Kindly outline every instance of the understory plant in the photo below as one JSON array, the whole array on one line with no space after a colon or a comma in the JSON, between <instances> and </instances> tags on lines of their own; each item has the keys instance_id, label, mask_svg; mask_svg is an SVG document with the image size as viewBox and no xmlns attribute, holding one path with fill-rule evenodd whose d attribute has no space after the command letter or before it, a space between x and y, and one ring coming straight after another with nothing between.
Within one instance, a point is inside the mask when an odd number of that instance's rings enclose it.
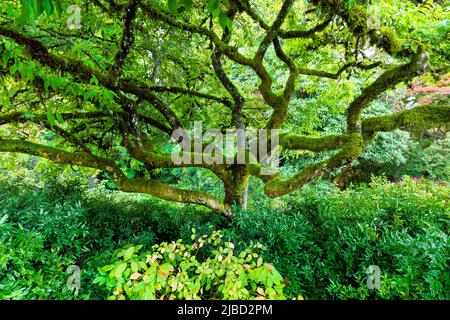
<instances>
[{"instance_id":1,"label":"understory plant","mask_svg":"<svg viewBox=\"0 0 450 320\"><path fill-rule=\"evenodd\" d=\"M265 263L257 251L264 247L260 244L251 244L241 251L237 251L233 243L223 241L222 231L215 231L208 235L197 237L194 233L192 237L193 243L186 244L181 240L154 245L149 252L140 252L143 246L128 246L118 251L113 262L99 269L100 275L93 281L109 288L112 293L109 299L119 300L132 299L196 299L283 299L283 278L273 265Z\"/></svg>"}]
</instances>

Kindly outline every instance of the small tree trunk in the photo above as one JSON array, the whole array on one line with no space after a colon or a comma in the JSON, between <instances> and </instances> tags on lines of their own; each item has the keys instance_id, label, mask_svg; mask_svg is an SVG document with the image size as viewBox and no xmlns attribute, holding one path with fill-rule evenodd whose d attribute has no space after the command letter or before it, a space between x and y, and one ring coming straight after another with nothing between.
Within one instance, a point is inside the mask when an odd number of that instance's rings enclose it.
<instances>
[{"instance_id":1,"label":"small tree trunk","mask_svg":"<svg viewBox=\"0 0 450 320\"><path fill-rule=\"evenodd\" d=\"M248 185L249 175L245 165L235 165L233 169L233 174L228 180L224 181L225 191L225 204L230 205L237 205L245 210L247 206L248 190Z\"/></svg>"}]
</instances>

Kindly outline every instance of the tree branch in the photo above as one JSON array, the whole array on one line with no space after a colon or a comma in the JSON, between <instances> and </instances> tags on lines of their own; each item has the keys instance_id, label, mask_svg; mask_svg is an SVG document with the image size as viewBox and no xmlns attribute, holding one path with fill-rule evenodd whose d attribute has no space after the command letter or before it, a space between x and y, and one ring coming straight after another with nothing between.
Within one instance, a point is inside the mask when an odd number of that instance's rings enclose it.
<instances>
[{"instance_id":1,"label":"tree branch","mask_svg":"<svg viewBox=\"0 0 450 320\"><path fill-rule=\"evenodd\" d=\"M175 188L156 180L132 179L127 179L113 161L108 159L99 157L85 152L72 153L59 149L38 144L21 140L0 139L0 152L23 153L37 156L45 158L55 163L62 164L78 165L91 168L102 170L110 174L113 181L121 191L128 192L137 192L151 195L165 200L202 205L222 214L229 219L232 217L231 210L223 201L205 192L185 190Z\"/></svg>"},{"instance_id":2,"label":"tree branch","mask_svg":"<svg viewBox=\"0 0 450 320\"><path fill-rule=\"evenodd\" d=\"M374 136L376 132L384 132L406 127L420 128L425 129L449 126L450 124L450 106L448 104L424 105L416 107L415 108L390 115L376 117L372 117L362 120L362 132L365 141L371 140Z\"/></svg>"},{"instance_id":3,"label":"tree branch","mask_svg":"<svg viewBox=\"0 0 450 320\"><path fill-rule=\"evenodd\" d=\"M150 86L149 89L155 92L161 92L172 93L177 94L178 93L186 95L191 96L208 99L209 100L215 101L223 104L229 108L232 108L232 102L227 98L219 97L214 95L208 94L185 88L172 86L165 87L163 86Z\"/></svg>"},{"instance_id":4,"label":"tree branch","mask_svg":"<svg viewBox=\"0 0 450 320\"><path fill-rule=\"evenodd\" d=\"M209 208L221 214L230 220L233 216L231 212L231 208L220 199L213 196L207 193L199 191L186 190L175 188L156 180L132 179L125 179L116 182L118 188L124 192L135 192L149 194L164 200L201 205Z\"/></svg>"},{"instance_id":5,"label":"tree branch","mask_svg":"<svg viewBox=\"0 0 450 320\"><path fill-rule=\"evenodd\" d=\"M206 28L201 27L191 24L179 21L166 14L162 13L155 9L150 5L145 4L141 4L140 6L143 12L151 18L165 23L173 27L192 33L198 34L207 37L211 41L212 41L219 51L226 55L230 59L242 65L247 66L253 67L255 62L251 59L246 57L241 54L233 47L228 45L219 39L216 33Z\"/></svg>"},{"instance_id":6,"label":"tree branch","mask_svg":"<svg viewBox=\"0 0 450 320\"><path fill-rule=\"evenodd\" d=\"M412 57L409 63L394 67L386 71L371 84L363 89L362 93L350 104L347 110L347 120L348 132L357 132L361 130L361 113L369 104L372 101L380 94L388 89L393 87L398 84L409 79L411 79L420 68L420 59L423 53L419 52Z\"/></svg>"},{"instance_id":7,"label":"tree branch","mask_svg":"<svg viewBox=\"0 0 450 320\"><path fill-rule=\"evenodd\" d=\"M118 81L109 75L89 67L82 62L71 58L64 59L49 52L46 47L39 42L27 36L21 34L15 31L0 27L0 34L13 40L18 44L26 47L31 58L46 66L59 71L66 72L73 75L81 82L88 83L94 77L98 80L101 85L120 94L119 90L133 94L147 101L160 111L173 128L179 128L180 124L174 112L163 103L156 95L152 93L147 84L143 81L131 79L122 79Z\"/></svg>"},{"instance_id":8,"label":"tree branch","mask_svg":"<svg viewBox=\"0 0 450 320\"><path fill-rule=\"evenodd\" d=\"M310 38L316 33L323 31L329 24L332 21L333 17L331 16L325 19L326 20L312 28L308 30L292 30L288 31L280 29L278 33L278 36L283 39L302 38ZM258 23L261 28L267 31L270 29L270 26L253 10L251 8L248 0L241 0L239 1L235 1L239 6L241 10L249 15L254 21Z\"/></svg>"},{"instance_id":9,"label":"tree branch","mask_svg":"<svg viewBox=\"0 0 450 320\"><path fill-rule=\"evenodd\" d=\"M132 23L136 15L139 0L129 0L125 10L125 15L123 25L123 30L120 48L116 55L114 59L115 63L110 72L113 77L117 77L121 70L125 59L128 54L131 47L134 41L134 37L133 32Z\"/></svg>"}]
</instances>

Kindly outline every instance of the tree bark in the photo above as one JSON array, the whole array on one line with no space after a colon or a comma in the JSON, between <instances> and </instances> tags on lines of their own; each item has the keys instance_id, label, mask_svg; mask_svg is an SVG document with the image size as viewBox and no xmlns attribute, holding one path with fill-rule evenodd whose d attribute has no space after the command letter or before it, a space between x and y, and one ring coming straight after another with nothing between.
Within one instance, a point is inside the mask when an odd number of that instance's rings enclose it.
<instances>
[{"instance_id":1,"label":"tree bark","mask_svg":"<svg viewBox=\"0 0 450 320\"><path fill-rule=\"evenodd\" d=\"M233 165L232 170L232 174L229 178L224 180L225 194L225 198L224 203L229 206L236 205L246 210L247 202L247 196L249 176L250 176L246 165L237 165Z\"/></svg>"}]
</instances>

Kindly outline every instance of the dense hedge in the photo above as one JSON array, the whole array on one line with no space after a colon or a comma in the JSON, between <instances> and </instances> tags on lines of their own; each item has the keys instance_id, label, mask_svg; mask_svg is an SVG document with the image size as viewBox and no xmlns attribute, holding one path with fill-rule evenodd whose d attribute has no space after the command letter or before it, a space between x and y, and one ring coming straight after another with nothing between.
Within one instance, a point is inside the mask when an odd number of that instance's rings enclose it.
<instances>
[{"instance_id":1,"label":"dense hedge","mask_svg":"<svg viewBox=\"0 0 450 320\"><path fill-rule=\"evenodd\" d=\"M282 201L276 200L257 207L251 212L242 212L235 221L236 227L227 230L232 237L246 241L253 240L266 244L268 248L264 257L273 263L290 284L286 289L291 296L301 293L307 298L324 299L366 299L370 298L397 299L450 299L450 223L449 188L440 187L424 181L417 183L408 179L403 184L393 184L382 181L343 192L327 185L305 188L301 194ZM372 264L381 268L381 290L369 290L366 285L367 275L366 270Z\"/></svg>"},{"instance_id":2,"label":"dense hedge","mask_svg":"<svg viewBox=\"0 0 450 320\"><path fill-rule=\"evenodd\" d=\"M45 186L7 179L0 179L0 298L41 298L62 299L75 298L75 293L67 289L67 266L74 264L81 267L81 288L76 297L80 299L104 299L111 293L92 281L98 276L98 268L112 262L118 250L128 244L143 245L146 250L156 243L181 239L189 243L193 226L199 235L214 229L222 229L225 239L244 249L252 241L261 243L267 248L262 254L264 260L273 264L286 281L285 294L289 299L301 295L308 299L450 299L450 216L448 200L449 188L425 181L415 182L409 180L396 184L379 181L366 186L361 186L342 192L327 183L310 186L295 195L275 200L266 199L251 202L248 211L239 212L232 224L197 207L171 204L146 196L125 194L106 190L101 186L82 188L76 178L63 179L54 178ZM366 285L368 265L378 265L381 271L381 289L369 290Z\"/></svg>"}]
</instances>

